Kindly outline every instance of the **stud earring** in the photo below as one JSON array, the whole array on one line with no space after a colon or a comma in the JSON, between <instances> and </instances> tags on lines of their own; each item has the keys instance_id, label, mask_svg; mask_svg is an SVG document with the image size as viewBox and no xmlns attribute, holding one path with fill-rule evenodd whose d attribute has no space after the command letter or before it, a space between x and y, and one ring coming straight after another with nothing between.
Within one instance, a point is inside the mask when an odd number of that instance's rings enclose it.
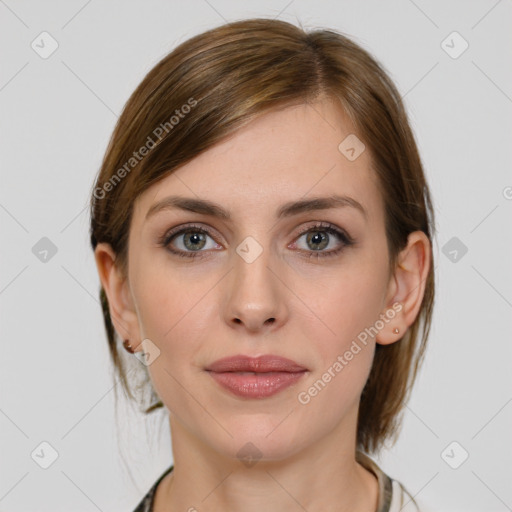
<instances>
[{"instance_id":1,"label":"stud earring","mask_svg":"<svg viewBox=\"0 0 512 512\"><path fill-rule=\"evenodd\" d=\"M134 353L134 351L130 344L128 339L127 339L123 341L123 345L126 351L132 354Z\"/></svg>"},{"instance_id":2,"label":"stud earring","mask_svg":"<svg viewBox=\"0 0 512 512\"><path fill-rule=\"evenodd\" d=\"M399 332L399 328L396 328L392 331L396 334L400 333Z\"/></svg>"}]
</instances>

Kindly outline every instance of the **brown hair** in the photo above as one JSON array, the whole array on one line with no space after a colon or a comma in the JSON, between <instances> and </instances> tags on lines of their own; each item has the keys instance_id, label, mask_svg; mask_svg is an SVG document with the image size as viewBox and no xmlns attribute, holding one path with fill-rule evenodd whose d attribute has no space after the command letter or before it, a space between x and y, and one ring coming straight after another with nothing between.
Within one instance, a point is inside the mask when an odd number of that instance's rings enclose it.
<instances>
[{"instance_id":1,"label":"brown hair","mask_svg":"<svg viewBox=\"0 0 512 512\"><path fill-rule=\"evenodd\" d=\"M369 53L345 36L333 30L306 30L283 21L267 19L249 19L223 25L187 40L162 59L145 77L128 100L113 132L91 195L91 215L90 234L93 251L100 242L109 243L116 255L116 264L126 276L127 263L127 243L134 201L145 190L259 115L271 110L325 96L338 100L356 128L358 136L370 151L373 169L378 177L385 206L385 222L391 272L394 268L399 251L405 247L410 232L422 230L432 242L434 231L434 215L429 191L416 145L400 95L384 69ZM400 427L400 416L422 360L430 328L434 297L434 269L433 254L420 313L402 339L389 345L377 345L372 368L361 397L357 430L357 448L369 452L377 451ZM126 361L121 356L105 293L101 287L100 295L110 354L125 393L134 400L135 381L127 378ZM147 413L163 405L154 391L145 368L136 361L145 376L137 389L150 390L153 405L143 409Z\"/></svg>"}]
</instances>

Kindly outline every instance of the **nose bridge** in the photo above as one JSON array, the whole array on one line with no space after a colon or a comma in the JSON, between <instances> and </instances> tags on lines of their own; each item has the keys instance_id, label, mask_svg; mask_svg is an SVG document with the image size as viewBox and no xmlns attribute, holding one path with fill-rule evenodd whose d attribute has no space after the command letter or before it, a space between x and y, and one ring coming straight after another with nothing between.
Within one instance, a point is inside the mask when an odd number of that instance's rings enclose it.
<instances>
[{"instance_id":1,"label":"nose bridge","mask_svg":"<svg viewBox=\"0 0 512 512\"><path fill-rule=\"evenodd\" d=\"M260 328L266 323L276 323L281 321L284 307L281 287L275 274L276 270L271 268L276 260L272 255L269 243L261 243L254 237L248 236L237 246L233 258L233 268L231 286L226 314L228 322L243 323L251 330Z\"/></svg>"}]
</instances>

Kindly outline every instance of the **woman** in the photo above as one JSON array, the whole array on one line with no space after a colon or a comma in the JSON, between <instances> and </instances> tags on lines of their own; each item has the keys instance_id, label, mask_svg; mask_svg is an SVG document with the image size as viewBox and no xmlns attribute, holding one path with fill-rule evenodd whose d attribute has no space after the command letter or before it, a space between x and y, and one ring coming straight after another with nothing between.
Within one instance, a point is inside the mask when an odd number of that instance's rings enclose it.
<instances>
[{"instance_id":1,"label":"woman","mask_svg":"<svg viewBox=\"0 0 512 512\"><path fill-rule=\"evenodd\" d=\"M165 406L169 411L174 463L157 481L138 505L136 511L217 510L399 511L419 509L402 484L386 475L370 457L398 432L400 415L415 379L429 333L434 296L432 245L434 219L429 190L400 95L382 67L365 50L334 30L307 31L279 20L253 19L227 24L189 39L160 61L146 76L127 103L112 136L91 196L91 239L102 287L100 293L111 355L124 387L131 399L136 368L147 376L145 386L154 402L145 408L146 413ZM120 345L138 358L129 373Z\"/></svg>"}]
</instances>

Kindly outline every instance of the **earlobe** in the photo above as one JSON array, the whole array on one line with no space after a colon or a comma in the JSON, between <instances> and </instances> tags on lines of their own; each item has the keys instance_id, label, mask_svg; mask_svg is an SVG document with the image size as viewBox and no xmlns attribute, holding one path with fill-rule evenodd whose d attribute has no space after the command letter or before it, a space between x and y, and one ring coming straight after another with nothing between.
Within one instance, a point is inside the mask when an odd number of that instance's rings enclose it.
<instances>
[{"instance_id":1,"label":"earlobe","mask_svg":"<svg viewBox=\"0 0 512 512\"><path fill-rule=\"evenodd\" d=\"M414 323L420 310L423 299L431 262L431 242L423 231L416 231L409 234L407 246L400 252L395 270L390 280L388 291L387 311L394 309L395 313L393 317L376 336L376 342L385 345L393 343L401 339L405 334L408 328Z\"/></svg>"},{"instance_id":2,"label":"earlobe","mask_svg":"<svg viewBox=\"0 0 512 512\"><path fill-rule=\"evenodd\" d=\"M121 274L120 270L116 265L116 256L110 245L106 243L99 243L95 250L95 259L100 280L108 300L111 319L117 333L123 339L130 339L135 351L137 350L139 344L136 340L140 340L138 318L133 303L128 285L127 278Z\"/></svg>"}]
</instances>

